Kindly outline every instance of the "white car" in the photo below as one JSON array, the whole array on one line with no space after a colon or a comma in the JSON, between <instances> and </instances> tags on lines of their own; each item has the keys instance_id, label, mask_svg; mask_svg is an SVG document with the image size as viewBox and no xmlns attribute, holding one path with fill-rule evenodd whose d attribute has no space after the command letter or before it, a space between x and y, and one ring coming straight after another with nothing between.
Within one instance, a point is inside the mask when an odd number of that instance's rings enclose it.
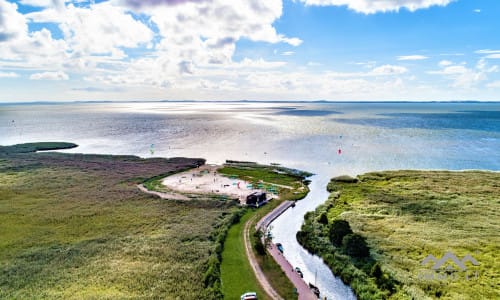
<instances>
[{"instance_id":1,"label":"white car","mask_svg":"<svg viewBox=\"0 0 500 300\"><path fill-rule=\"evenodd\" d=\"M257 294L254 292L248 292L242 295L241 296L241 300L257 300L258 298L257 299Z\"/></svg>"}]
</instances>

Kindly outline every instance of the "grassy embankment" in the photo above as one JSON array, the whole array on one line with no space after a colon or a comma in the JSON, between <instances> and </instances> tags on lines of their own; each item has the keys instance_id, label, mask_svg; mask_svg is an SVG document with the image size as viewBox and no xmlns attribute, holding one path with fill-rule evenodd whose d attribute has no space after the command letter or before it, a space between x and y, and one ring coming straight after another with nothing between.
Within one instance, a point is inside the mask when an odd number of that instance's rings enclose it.
<instances>
[{"instance_id":1,"label":"grassy embankment","mask_svg":"<svg viewBox=\"0 0 500 300\"><path fill-rule=\"evenodd\" d=\"M70 149L79 146L73 143L59 142L40 142L38 143L27 143L8 146L0 146L0 154L28 153L31 153L39 151L59 150L64 149Z\"/></svg>"},{"instance_id":2,"label":"grassy embankment","mask_svg":"<svg viewBox=\"0 0 500 300\"><path fill-rule=\"evenodd\" d=\"M238 208L231 203L202 197L188 201L176 201L162 200L139 191L135 185L155 176L183 170L204 162L200 159L175 158L169 159L143 159L131 156L90 155L43 152L38 154L32 151L62 148L72 145L55 143L0 147L0 299L118 299L221 299L219 267L223 241L228 227L237 217Z\"/></svg>"},{"instance_id":3,"label":"grassy embankment","mask_svg":"<svg viewBox=\"0 0 500 300\"><path fill-rule=\"evenodd\" d=\"M306 214L306 222L298 236L301 243L312 252L320 254L336 274L351 286L360 299L499 299L500 263L498 259L500 246L500 173L472 171L466 172L428 171L388 171L362 175L352 182L345 177L332 180L329 184L330 198L313 213ZM329 238L329 228L334 220L346 220L354 232L366 238L370 253L368 257L357 258L347 255L344 246L333 246ZM479 267L466 262L467 271L462 271L451 261L435 271L431 269L434 263L420 264L430 253L439 260L447 252L453 252L461 261L468 253L480 263Z\"/></svg>"},{"instance_id":4,"label":"grassy embankment","mask_svg":"<svg viewBox=\"0 0 500 300\"><path fill-rule=\"evenodd\" d=\"M264 188L276 189L281 199L272 201L259 209L248 209L241 222L231 228L227 237L222 255L221 276L223 293L226 299L236 299L245 291L256 291L261 299L268 299L265 293L261 289L248 261L243 244L244 224L250 222L252 243L257 239L253 235L256 222L282 202L286 200L298 200L303 198L309 191L307 187L303 182L305 177L310 176L311 174L274 166L265 166L254 164L232 163L219 170L219 173L251 182L256 186L261 183ZM293 292L293 286L279 266L270 255L259 255L252 248L262 270L277 292L286 299L296 299L297 297ZM285 188L279 186L289 186L293 189Z\"/></svg>"}]
</instances>

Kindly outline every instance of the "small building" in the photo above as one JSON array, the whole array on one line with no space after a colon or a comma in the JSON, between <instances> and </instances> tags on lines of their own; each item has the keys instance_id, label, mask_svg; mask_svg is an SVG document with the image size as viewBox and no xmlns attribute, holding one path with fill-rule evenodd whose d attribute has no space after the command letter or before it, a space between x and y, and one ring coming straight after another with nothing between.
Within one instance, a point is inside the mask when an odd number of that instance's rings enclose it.
<instances>
[{"instance_id":1,"label":"small building","mask_svg":"<svg viewBox=\"0 0 500 300\"><path fill-rule=\"evenodd\" d=\"M253 192L246 197L246 205L248 206L252 206L257 207L265 203L266 203L267 200L266 193L262 192Z\"/></svg>"}]
</instances>

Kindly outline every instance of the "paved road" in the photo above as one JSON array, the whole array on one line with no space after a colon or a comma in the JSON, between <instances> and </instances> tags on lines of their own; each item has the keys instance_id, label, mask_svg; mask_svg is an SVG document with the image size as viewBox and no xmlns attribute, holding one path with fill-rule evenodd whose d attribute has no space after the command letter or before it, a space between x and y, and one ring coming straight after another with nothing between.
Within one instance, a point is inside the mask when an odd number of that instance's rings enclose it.
<instances>
[{"instance_id":1,"label":"paved road","mask_svg":"<svg viewBox=\"0 0 500 300\"><path fill-rule=\"evenodd\" d=\"M294 267L290 264L273 243L270 248L268 250L269 252L277 263L278 263L286 275L296 288L299 295L299 300L317 300L318 298L314 294L309 288L308 284L300 277L298 273L294 271ZM266 233L267 226L287 209L292 205L293 201L285 201L265 216L257 223L256 228L257 229L263 226Z\"/></svg>"},{"instance_id":2,"label":"paved road","mask_svg":"<svg viewBox=\"0 0 500 300\"><path fill-rule=\"evenodd\" d=\"M310 290L308 284L300 277L298 273L294 271L294 267L290 264L277 248L274 244L269 251L275 260L280 266L290 280L297 289L299 295L298 300L316 300L318 299L314 293Z\"/></svg>"},{"instance_id":3,"label":"paved road","mask_svg":"<svg viewBox=\"0 0 500 300\"><path fill-rule=\"evenodd\" d=\"M266 229L272 221L273 221L286 210L293 205L294 201L285 201L282 203L272 211L266 215L260 220L257 223L255 229L260 229L258 228L264 227L264 229Z\"/></svg>"}]
</instances>

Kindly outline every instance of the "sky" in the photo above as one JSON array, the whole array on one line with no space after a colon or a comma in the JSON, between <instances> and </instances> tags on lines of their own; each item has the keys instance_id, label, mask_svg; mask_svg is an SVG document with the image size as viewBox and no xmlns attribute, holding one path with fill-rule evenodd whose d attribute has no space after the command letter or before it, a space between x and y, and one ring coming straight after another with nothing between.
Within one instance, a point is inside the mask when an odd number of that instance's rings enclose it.
<instances>
[{"instance_id":1,"label":"sky","mask_svg":"<svg viewBox=\"0 0 500 300\"><path fill-rule=\"evenodd\" d=\"M0 102L123 100L127 101L186 100L321 100L344 101L438 101L461 100L500 101L500 1L494 0L209 0L114 0L104 1L24 0L14 1L0 0Z\"/></svg>"}]
</instances>

